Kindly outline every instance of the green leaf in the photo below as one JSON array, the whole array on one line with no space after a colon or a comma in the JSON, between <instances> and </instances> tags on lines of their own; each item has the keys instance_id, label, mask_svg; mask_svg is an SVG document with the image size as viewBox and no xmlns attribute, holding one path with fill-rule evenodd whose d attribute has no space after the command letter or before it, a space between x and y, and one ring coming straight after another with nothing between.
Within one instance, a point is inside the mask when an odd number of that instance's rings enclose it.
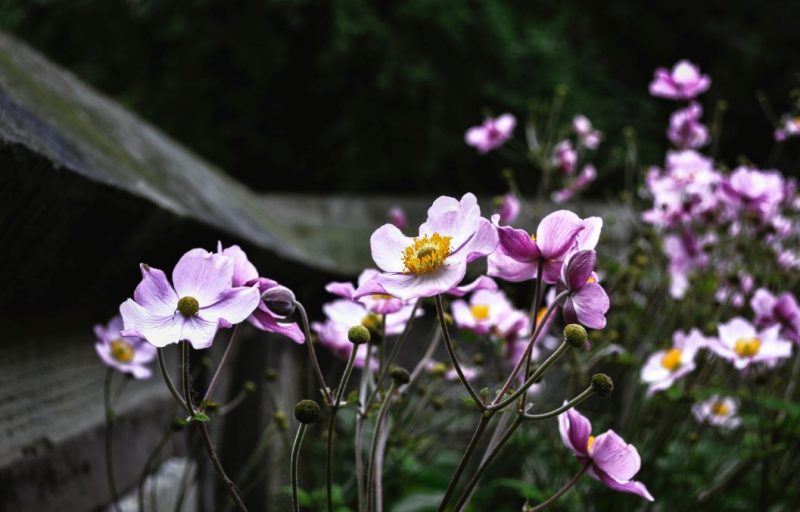
<instances>
[{"instance_id":1,"label":"green leaf","mask_svg":"<svg viewBox=\"0 0 800 512\"><path fill-rule=\"evenodd\" d=\"M193 415L193 416L189 418L189 421L203 422L207 422L211 419L205 413L199 412Z\"/></svg>"}]
</instances>

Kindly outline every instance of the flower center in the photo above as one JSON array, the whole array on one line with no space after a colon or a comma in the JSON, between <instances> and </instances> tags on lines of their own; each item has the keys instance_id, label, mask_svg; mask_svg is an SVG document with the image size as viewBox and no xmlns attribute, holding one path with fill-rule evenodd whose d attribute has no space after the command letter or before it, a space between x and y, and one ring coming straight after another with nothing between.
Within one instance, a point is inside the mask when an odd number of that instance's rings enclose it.
<instances>
[{"instance_id":1,"label":"flower center","mask_svg":"<svg viewBox=\"0 0 800 512\"><path fill-rule=\"evenodd\" d=\"M188 318L197 314L200 308L199 301L195 298L190 296L186 296L179 299L177 309L183 316Z\"/></svg>"},{"instance_id":2,"label":"flower center","mask_svg":"<svg viewBox=\"0 0 800 512\"><path fill-rule=\"evenodd\" d=\"M595 436L591 435L590 435L587 442L587 451L591 452L592 449L595 442Z\"/></svg>"},{"instance_id":3,"label":"flower center","mask_svg":"<svg viewBox=\"0 0 800 512\"><path fill-rule=\"evenodd\" d=\"M587 279L586 282L586 284L590 284L595 283L597 282L595 278L594 277L590 275Z\"/></svg>"},{"instance_id":4,"label":"flower center","mask_svg":"<svg viewBox=\"0 0 800 512\"><path fill-rule=\"evenodd\" d=\"M711 408L711 412L716 416L728 416L730 413L730 409L729 405L725 403L720 401L713 404Z\"/></svg>"},{"instance_id":5,"label":"flower center","mask_svg":"<svg viewBox=\"0 0 800 512\"><path fill-rule=\"evenodd\" d=\"M361 321L361 325L374 332L377 332L381 326L381 317L374 313L369 313L363 317Z\"/></svg>"},{"instance_id":6,"label":"flower center","mask_svg":"<svg viewBox=\"0 0 800 512\"><path fill-rule=\"evenodd\" d=\"M377 300L388 300L393 298L394 297L388 294L373 294L372 293L371 298Z\"/></svg>"},{"instance_id":7,"label":"flower center","mask_svg":"<svg viewBox=\"0 0 800 512\"><path fill-rule=\"evenodd\" d=\"M738 356L743 358L752 357L758 354L761 344L761 340L754 337L752 338L741 338L735 341L734 350Z\"/></svg>"},{"instance_id":8,"label":"flower center","mask_svg":"<svg viewBox=\"0 0 800 512\"><path fill-rule=\"evenodd\" d=\"M432 235L414 239L414 243L404 249L403 256L406 271L418 275L429 273L441 267L450 252L450 244L452 237L448 236L442 236L437 233L433 233Z\"/></svg>"},{"instance_id":9,"label":"flower center","mask_svg":"<svg viewBox=\"0 0 800 512\"><path fill-rule=\"evenodd\" d=\"M129 344L120 339L115 339L110 343L111 347L111 355L113 359L123 363L128 363L132 361L135 353L134 348Z\"/></svg>"},{"instance_id":10,"label":"flower center","mask_svg":"<svg viewBox=\"0 0 800 512\"><path fill-rule=\"evenodd\" d=\"M682 353L680 349L676 348L672 348L671 350L667 351L665 355L662 357L661 362L662 366L671 372L675 372L681 365L681 359Z\"/></svg>"},{"instance_id":11,"label":"flower center","mask_svg":"<svg viewBox=\"0 0 800 512\"><path fill-rule=\"evenodd\" d=\"M475 304L477 305L472 305L470 309L471 313L475 320L487 320L489 317L489 306L485 304Z\"/></svg>"},{"instance_id":12,"label":"flower center","mask_svg":"<svg viewBox=\"0 0 800 512\"><path fill-rule=\"evenodd\" d=\"M541 325L548 310L547 306L540 308L536 315L536 326Z\"/></svg>"}]
</instances>

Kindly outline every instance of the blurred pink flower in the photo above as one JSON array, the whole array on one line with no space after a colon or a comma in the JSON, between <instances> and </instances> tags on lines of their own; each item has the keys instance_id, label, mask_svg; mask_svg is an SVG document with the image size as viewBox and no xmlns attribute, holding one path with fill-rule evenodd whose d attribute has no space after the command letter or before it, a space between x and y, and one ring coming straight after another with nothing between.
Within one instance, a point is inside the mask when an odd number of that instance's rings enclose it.
<instances>
[{"instance_id":1,"label":"blurred pink flower","mask_svg":"<svg viewBox=\"0 0 800 512\"><path fill-rule=\"evenodd\" d=\"M512 304L501 290L492 291L488 290L478 290L472 294L468 303L463 300L455 300L451 307L454 322L458 328L469 330L481 335L488 335L499 330L500 325L511 315L515 312ZM516 322L524 322L525 315L516 318Z\"/></svg>"},{"instance_id":2,"label":"blurred pink flower","mask_svg":"<svg viewBox=\"0 0 800 512\"><path fill-rule=\"evenodd\" d=\"M692 329L688 335L680 330L673 333L673 343L670 349L660 350L652 354L647 360L641 371L641 380L648 385L647 394L648 398L655 393L669 388L677 380L685 376L696 368L694 360L699 349L707 347L710 341L697 329Z\"/></svg>"},{"instance_id":3,"label":"blurred pink flower","mask_svg":"<svg viewBox=\"0 0 800 512\"><path fill-rule=\"evenodd\" d=\"M351 282L332 282L327 284L325 288L328 292L364 305L368 311L380 314L387 314L399 311L409 304L409 301L404 301L394 297L385 293L375 293L355 299L356 289ZM357 282L359 287L365 284L381 273L377 270L373 269L365 269L359 276Z\"/></svg>"},{"instance_id":4,"label":"blurred pink flower","mask_svg":"<svg viewBox=\"0 0 800 512\"><path fill-rule=\"evenodd\" d=\"M583 115L576 115L572 121L572 128L578 137L579 143L589 149L593 150L597 148L602 138L602 133L598 130L594 129L589 119Z\"/></svg>"},{"instance_id":5,"label":"blurred pink flower","mask_svg":"<svg viewBox=\"0 0 800 512\"><path fill-rule=\"evenodd\" d=\"M737 369L742 370L755 363L764 363L770 366L775 365L781 359L791 357L792 344L779 338L781 326L775 325L759 331L751 324L743 318L737 317L727 322L718 326L718 338L708 346L714 352L721 357L733 363Z\"/></svg>"},{"instance_id":6,"label":"blurred pink flower","mask_svg":"<svg viewBox=\"0 0 800 512\"><path fill-rule=\"evenodd\" d=\"M759 288L753 295L750 304L755 314L755 324L761 328L769 327L775 325L780 325L782 335L800 345L800 308L795 297L788 291L776 296L763 288Z\"/></svg>"},{"instance_id":7,"label":"blurred pink flower","mask_svg":"<svg viewBox=\"0 0 800 512\"><path fill-rule=\"evenodd\" d=\"M708 130L700 121L703 111L702 107L696 102L692 102L689 106L685 108L672 113L667 134L670 141L677 147L681 149L691 148L692 149L699 148L706 145L709 140Z\"/></svg>"},{"instance_id":8,"label":"blurred pink flower","mask_svg":"<svg viewBox=\"0 0 800 512\"><path fill-rule=\"evenodd\" d=\"M553 193L551 197L554 202L558 204L565 202L573 198L575 194L583 190L592 182L597 178L597 171L594 165L590 164L586 164L575 178L563 188Z\"/></svg>"},{"instance_id":9,"label":"blurred pink flower","mask_svg":"<svg viewBox=\"0 0 800 512\"><path fill-rule=\"evenodd\" d=\"M664 68L659 68L655 71L653 80L650 84L649 90L651 95L674 100L691 100L708 89L712 80L708 76L701 74L699 67L686 60L682 60L675 64L671 71Z\"/></svg>"},{"instance_id":10,"label":"blurred pink flower","mask_svg":"<svg viewBox=\"0 0 800 512\"><path fill-rule=\"evenodd\" d=\"M741 424L741 418L737 416L738 408L738 404L736 400L730 397L722 397L719 395L713 395L706 400L692 405L692 412L696 420L701 423L706 423L728 429L733 429L737 427Z\"/></svg>"},{"instance_id":11,"label":"blurred pink flower","mask_svg":"<svg viewBox=\"0 0 800 512\"><path fill-rule=\"evenodd\" d=\"M398 206L394 206L388 211L389 222L394 225L399 229L402 230L406 229L408 222L406 214L403 208Z\"/></svg>"},{"instance_id":12,"label":"blurred pink flower","mask_svg":"<svg viewBox=\"0 0 800 512\"><path fill-rule=\"evenodd\" d=\"M570 140L566 139L557 143L553 150L553 162L564 174L573 174L578 157L578 155Z\"/></svg>"},{"instance_id":13,"label":"blurred pink flower","mask_svg":"<svg viewBox=\"0 0 800 512\"><path fill-rule=\"evenodd\" d=\"M482 125L469 128L465 135L465 140L467 144L476 148L482 155L503 145L508 140L509 140L516 125L516 118L512 115L507 113L495 118L487 118Z\"/></svg>"},{"instance_id":14,"label":"blurred pink flower","mask_svg":"<svg viewBox=\"0 0 800 512\"><path fill-rule=\"evenodd\" d=\"M508 193L501 197L499 203L499 207L496 213L499 217L499 222L503 224L510 224L514 222L520 214L521 206L519 199L513 193Z\"/></svg>"},{"instance_id":15,"label":"blurred pink flower","mask_svg":"<svg viewBox=\"0 0 800 512\"><path fill-rule=\"evenodd\" d=\"M105 364L121 372L130 374L137 379L149 378L153 372L146 366L155 359L157 351L155 347L139 337L122 335L123 323L121 316L114 316L106 326L99 324L94 327L96 338L95 349L98 355Z\"/></svg>"}]
</instances>

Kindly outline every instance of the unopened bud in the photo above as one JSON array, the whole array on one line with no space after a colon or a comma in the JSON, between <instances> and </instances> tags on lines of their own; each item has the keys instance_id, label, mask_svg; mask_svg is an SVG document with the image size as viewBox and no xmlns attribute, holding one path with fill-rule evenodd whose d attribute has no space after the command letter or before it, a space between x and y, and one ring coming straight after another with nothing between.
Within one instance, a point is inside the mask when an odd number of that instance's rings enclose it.
<instances>
[{"instance_id":1,"label":"unopened bud","mask_svg":"<svg viewBox=\"0 0 800 512\"><path fill-rule=\"evenodd\" d=\"M272 368L270 368L264 371L264 379L269 382L275 382L277 379L277 375L278 377L276 370Z\"/></svg>"},{"instance_id":2,"label":"unopened bud","mask_svg":"<svg viewBox=\"0 0 800 512\"><path fill-rule=\"evenodd\" d=\"M613 381L607 374L598 373L598 374L593 375L591 382L592 388L594 392L601 396L606 396L610 394L613 390L614 386Z\"/></svg>"},{"instance_id":3,"label":"unopened bud","mask_svg":"<svg viewBox=\"0 0 800 512\"><path fill-rule=\"evenodd\" d=\"M250 380L248 380L244 382L243 387L243 391L248 394L251 394L255 392L257 388L256 383Z\"/></svg>"},{"instance_id":4,"label":"unopened bud","mask_svg":"<svg viewBox=\"0 0 800 512\"><path fill-rule=\"evenodd\" d=\"M579 348L584 346L587 340L587 333L584 327L578 324L568 324L563 330L564 339L569 345L575 348Z\"/></svg>"},{"instance_id":5,"label":"unopened bud","mask_svg":"<svg viewBox=\"0 0 800 512\"><path fill-rule=\"evenodd\" d=\"M275 423L278 430L282 431L286 431L288 427L287 417L285 413L281 411L276 411L273 415L273 419Z\"/></svg>"},{"instance_id":6,"label":"unopened bud","mask_svg":"<svg viewBox=\"0 0 800 512\"><path fill-rule=\"evenodd\" d=\"M348 332L348 337L349 341L355 345L369 343L371 337L369 329L362 325L357 325L350 328Z\"/></svg>"},{"instance_id":7,"label":"unopened bud","mask_svg":"<svg viewBox=\"0 0 800 512\"><path fill-rule=\"evenodd\" d=\"M410 381L410 376L408 371L404 368L397 366L390 368L390 376L398 386L406 384Z\"/></svg>"},{"instance_id":8,"label":"unopened bud","mask_svg":"<svg viewBox=\"0 0 800 512\"><path fill-rule=\"evenodd\" d=\"M296 419L303 424L311 424L317 422L321 416L321 411L319 405L314 400L308 399L300 400L295 407L294 414Z\"/></svg>"},{"instance_id":9,"label":"unopened bud","mask_svg":"<svg viewBox=\"0 0 800 512\"><path fill-rule=\"evenodd\" d=\"M438 362L433 364L430 370L431 374L436 377L440 377L444 376L447 372L447 367L444 363Z\"/></svg>"},{"instance_id":10,"label":"unopened bud","mask_svg":"<svg viewBox=\"0 0 800 512\"><path fill-rule=\"evenodd\" d=\"M262 299L265 305L273 312L282 316L290 316L295 310L295 296L292 291L285 287L279 285L265 291L262 295Z\"/></svg>"}]
</instances>

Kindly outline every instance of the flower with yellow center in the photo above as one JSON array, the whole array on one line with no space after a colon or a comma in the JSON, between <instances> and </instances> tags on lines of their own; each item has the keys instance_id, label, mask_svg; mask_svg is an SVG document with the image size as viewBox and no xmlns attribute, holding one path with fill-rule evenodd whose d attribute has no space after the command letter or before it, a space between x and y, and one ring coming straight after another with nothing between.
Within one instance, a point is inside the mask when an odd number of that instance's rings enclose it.
<instances>
[{"instance_id":1,"label":"flower with yellow center","mask_svg":"<svg viewBox=\"0 0 800 512\"><path fill-rule=\"evenodd\" d=\"M490 310L489 305L485 304L475 304L470 307L470 311L474 319L480 321L484 321L488 319Z\"/></svg>"},{"instance_id":2,"label":"flower with yellow center","mask_svg":"<svg viewBox=\"0 0 800 512\"><path fill-rule=\"evenodd\" d=\"M737 339L734 346L734 350L739 357L744 358L749 358L757 355L761 347L761 340L755 336L751 338L741 338Z\"/></svg>"},{"instance_id":3,"label":"flower with yellow center","mask_svg":"<svg viewBox=\"0 0 800 512\"><path fill-rule=\"evenodd\" d=\"M711 409L712 414L716 416L720 416L724 417L729 415L731 411L730 410L730 406L726 403L722 401L719 401L712 404Z\"/></svg>"},{"instance_id":4,"label":"flower with yellow center","mask_svg":"<svg viewBox=\"0 0 800 512\"><path fill-rule=\"evenodd\" d=\"M118 338L110 342L110 355L117 361L124 363L129 363L133 360L135 353L133 346Z\"/></svg>"},{"instance_id":5,"label":"flower with yellow center","mask_svg":"<svg viewBox=\"0 0 800 512\"><path fill-rule=\"evenodd\" d=\"M661 365L665 368L671 372L675 372L681 367L682 361L682 351L678 348L672 348L664 354L664 355L661 359Z\"/></svg>"},{"instance_id":6,"label":"flower with yellow center","mask_svg":"<svg viewBox=\"0 0 800 512\"><path fill-rule=\"evenodd\" d=\"M415 238L412 244L405 248L403 252L403 260L406 271L418 275L430 273L442 266L450 252L450 244L453 237L447 236L443 236L438 233Z\"/></svg>"},{"instance_id":7,"label":"flower with yellow center","mask_svg":"<svg viewBox=\"0 0 800 512\"><path fill-rule=\"evenodd\" d=\"M595 442L595 436L591 435L590 435L587 441L587 451L590 452L591 452L592 449Z\"/></svg>"}]
</instances>

